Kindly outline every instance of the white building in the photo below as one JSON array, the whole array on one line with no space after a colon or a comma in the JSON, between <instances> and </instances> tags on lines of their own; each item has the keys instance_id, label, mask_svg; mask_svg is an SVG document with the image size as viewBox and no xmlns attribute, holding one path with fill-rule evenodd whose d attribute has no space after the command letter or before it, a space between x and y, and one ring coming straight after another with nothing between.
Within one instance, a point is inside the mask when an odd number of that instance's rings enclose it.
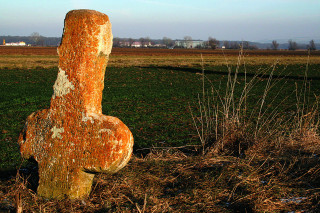
<instances>
[{"instance_id":1,"label":"white building","mask_svg":"<svg viewBox=\"0 0 320 213\"><path fill-rule=\"evenodd\" d=\"M141 47L141 45L142 47L141 42L136 41L132 43L131 47Z\"/></svg>"},{"instance_id":2,"label":"white building","mask_svg":"<svg viewBox=\"0 0 320 213\"><path fill-rule=\"evenodd\" d=\"M18 42L5 43L6 46L26 46L26 43L22 41Z\"/></svg>"},{"instance_id":3,"label":"white building","mask_svg":"<svg viewBox=\"0 0 320 213\"><path fill-rule=\"evenodd\" d=\"M175 40L175 46L181 47L184 48L193 48L202 47L204 45L204 41L200 40Z\"/></svg>"},{"instance_id":4,"label":"white building","mask_svg":"<svg viewBox=\"0 0 320 213\"><path fill-rule=\"evenodd\" d=\"M152 46L151 42L144 42L136 41L132 43L131 46L132 47L147 47Z\"/></svg>"}]
</instances>

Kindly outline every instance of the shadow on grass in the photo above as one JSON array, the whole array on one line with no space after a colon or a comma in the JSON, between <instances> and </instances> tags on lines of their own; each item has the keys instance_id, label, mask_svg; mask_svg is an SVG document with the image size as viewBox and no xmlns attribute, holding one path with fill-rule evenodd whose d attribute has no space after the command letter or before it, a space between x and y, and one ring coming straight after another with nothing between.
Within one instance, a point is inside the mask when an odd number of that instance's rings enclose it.
<instances>
[{"instance_id":1,"label":"shadow on grass","mask_svg":"<svg viewBox=\"0 0 320 213\"><path fill-rule=\"evenodd\" d=\"M201 68L183 67L162 66L158 66L152 67L148 66L150 67L144 67L142 68L149 69L153 69L155 68L167 70L172 70L182 72L187 72L196 74L197 73L202 73L202 72ZM305 77L303 76L295 76L283 75L279 75L273 74L272 77L274 79L279 79L298 80L305 80ZM257 77L263 79L268 79L270 78L270 74L264 74L248 73L238 72L237 75L240 76L253 77ZM228 76L228 70L224 71L219 70L215 70L206 68L204 72L206 73L204 74L214 74L219 75ZM320 80L320 77L316 77L308 76L308 80Z\"/></svg>"}]
</instances>

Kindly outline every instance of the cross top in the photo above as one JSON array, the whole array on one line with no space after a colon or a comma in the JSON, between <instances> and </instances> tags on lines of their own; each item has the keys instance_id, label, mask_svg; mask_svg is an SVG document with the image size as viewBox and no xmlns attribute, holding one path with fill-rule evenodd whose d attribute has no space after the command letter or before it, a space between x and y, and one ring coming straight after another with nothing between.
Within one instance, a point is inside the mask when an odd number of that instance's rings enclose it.
<instances>
[{"instance_id":1,"label":"cross top","mask_svg":"<svg viewBox=\"0 0 320 213\"><path fill-rule=\"evenodd\" d=\"M56 82L53 87L54 91L49 109L45 109L32 113L28 118L25 126L19 137L20 151L24 158L33 157L39 164L39 184L37 194L49 198L62 198L67 197L73 199L86 197L90 192L93 179L95 173L104 172L114 173L125 166L129 160L132 153L133 141L132 133L122 121L115 117L103 115L101 105L105 71L112 45L111 24L107 15L93 10L72 10L66 15L64 31L61 45L58 47L59 63L59 70Z\"/></svg>"}]
</instances>

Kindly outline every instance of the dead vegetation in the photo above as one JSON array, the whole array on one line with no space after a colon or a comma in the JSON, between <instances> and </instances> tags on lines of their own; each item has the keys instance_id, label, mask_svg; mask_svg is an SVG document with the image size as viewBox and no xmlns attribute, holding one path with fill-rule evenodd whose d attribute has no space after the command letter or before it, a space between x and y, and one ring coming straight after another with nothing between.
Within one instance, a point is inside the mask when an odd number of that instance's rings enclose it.
<instances>
[{"instance_id":1,"label":"dead vegetation","mask_svg":"<svg viewBox=\"0 0 320 213\"><path fill-rule=\"evenodd\" d=\"M204 66L209 67L220 65L225 65L227 57L229 65L236 65L238 62L238 50L211 50L189 49L157 49L135 48L113 48L108 65L110 67L147 67L151 66L164 67L199 67L199 55L203 53L203 62ZM57 67L58 63L58 58L56 50L56 47L0 47L0 69L8 68L9 69L15 68L34 69L38 67L47 68ZM272 65L276 60L280 64L288 65L287 64L305 63L306 51L265 51L267 50L251 51L247 50L244 54L246 57L246 63L255 65L268 64ZM309 64L320 64L320 51L315 51L310 56Z\"/></svg>"},{"instance_id":2,"label":"dead vegetation","mask_svg":"<svg viewBox=\"0 0 320 213\"><path fill-rule=\"evenodd\" d=\"M126 168L114 175L100 174L95 178L93 189L89 197L83 200L47 200L37 196L29 183L34 177L26 175L26 171L18 174L16 178L9 180L1 186L2 195L0 207L2 211L11 211L20 210L24 212L264 212L297 211L318 212L320 208L319 201L320 191L318 187L320 171L319 162L319 153L311 154L287 143L282 149L270 152L248 149L246 158L227 156L215 156L211 154L196 156L187 156L179 151L167 150L153 151L144 158L134 157Z\"/></svg>"},{"instance_id":3,"label":"dead vegetation","mask_svg":"<svg viewBox=\"0 0 320 213\"><path fill-rule=\"evenodd\" d=\"M246 126L229 123L229 127L209 146L203 151L202 146L194 147L193 154L179 150L186 147L151 149L149 154L144 157L134 156L127 166L116 174L100 174L96 176L90 197L83 200L47 200L36 195L37 175L36 164L32 164L27 168L19 169L17 176L1 181L0 189L1 193L0 204L0 210L10 212L144 212L287 212L291 211L304 212L319 212L320 208L320 176L320 140L318 132L317 108L310 108L311 112L300 113L294 116L295 122L290 134L276 134L272 132L263 134L265 138L253 138Z\"/></svg>"},{"instance_id":4,"label":"dead vegetation","mask_svg":"<svg viewBox=\"0 0 320 213\"><path fill-rule=\"evenodd\" d=\"M199 55L195 56L159 56L155 57L151 55L152 56L141 56L135 55L124 56L112 55L108 64L109 67L148 67L152 66L159 67L199 67ZM12 69L14 68L25 69L48 68L57 67L58 63L58 56L50 55L45 56L31 55L12 56L4 55L0 55L0 69ZM278 60L279 64L283 64L283 65L300 63L300 64L305 62L305 58L298 56L249 56L246 58L247 64L257 65L272 64ZM204 56L204 65L207 67L217 66L221 65L225 65L225 57L221 52L221 55ZM230 65L237 65L237 56L228 56L228 61ZM320 63L320 56L314 56L310 58L310 64L315 64Z\"/></svg>"}]
</instances>

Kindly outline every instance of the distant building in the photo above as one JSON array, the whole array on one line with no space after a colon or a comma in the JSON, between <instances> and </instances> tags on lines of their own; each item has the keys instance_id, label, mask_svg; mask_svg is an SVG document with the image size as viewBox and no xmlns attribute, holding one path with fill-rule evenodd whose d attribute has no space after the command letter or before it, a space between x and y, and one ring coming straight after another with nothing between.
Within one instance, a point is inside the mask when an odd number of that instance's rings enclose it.
<instances>
[{"instance_id":1,"label":"distant building","mask_svg":"<svg viewBox=\"0 0 320 213\"><path fill-rule=\"evenodd\" d=\"M142 43L142 46L145 47L151 47L152 45L152 43L148 41L146 41Z\"/></svg>"},{"instance_id":2,"label":"distant building","mask_svg":"<svg viewBox=\"0 0 320 213\"><path fill-rule=\"evenodd\" d=\"M126 41L120 41L119 44L120 47L129 47L130 46L130 42Z\"/></svg>"},{"instance_id":3,"label":"distant building","mask_svg":"<svg viewBox=\"0 0 320 213\"><path fill-rule=\"evenodd\" d=\"M175 46L177 46L183 48L196 48L204 46L204 41L202 40L192 40L188 41L184 40L175 40Z\"/></svg>"},{"instance_id":4,"label":"distant building","mask_svg":"<svg viewBox=\"0 0 320 213\"><path fill-rule=\"evenodd\" d=\"M147 42L144 42L136 41L132 43L131 47L148 47L152 46L151 42L145 41Z\"/></svg>"},{"instance_id":5,"label":"distant building","mask_svg":"<svg viewBox=\"0 0 320 213\"><path fill-rule=\"evenodd\" d=\"M164 44L156 44L152 46L154 47L161 48L165 48L167 46Z\"/></svg>"},{"instance_id":6,"label":"distant building","mask_svg":"<svg viewBox=\"0 0 320 213\"><path fill-rule=\"evenodd\" d=\"M136 41L132 43L131 47L141 47L141 45L142 47L141 42Z\"/></svg>"},{"instance_id":7,"label":"distant building","mask_svg":"<svg viewBox=\"0 0 320 213\"><path fill-rule=\"evenodd\" d=\"M5 43L5 39L4 41L4 45L9 46L26 46L26 43L22 41L18 42Z\"/></svg>"}]
</instances>

